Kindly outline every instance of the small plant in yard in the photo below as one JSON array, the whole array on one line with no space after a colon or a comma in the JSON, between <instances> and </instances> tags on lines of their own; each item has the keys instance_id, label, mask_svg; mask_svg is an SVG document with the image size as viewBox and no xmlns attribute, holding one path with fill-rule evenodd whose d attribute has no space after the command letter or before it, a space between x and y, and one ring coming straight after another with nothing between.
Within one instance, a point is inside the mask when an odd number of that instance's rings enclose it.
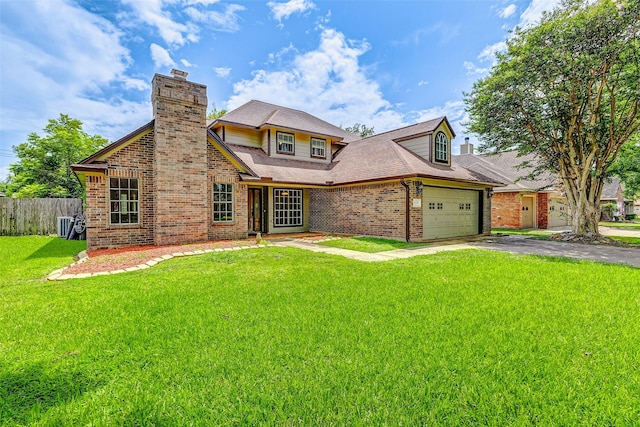
<instances>
[{"instance_id":1,"label":"small plant in yard","mask_svg":"<svg viewBox=\"0 0 640 427\"><path fill-rule=\"evenodd\" d=\"M640 359L638 344L640 269L565 259L468 250L376 263L366 263L327 254L272 246L255 250L227 251L174 259L142 271L58 282L43 282L42 276L73 260L72 256L84 248L81 242L47 238L0 238L0 331L0 426L155 425L187 426L240 425L639 425Z\"/></svg>"}]
</instances>

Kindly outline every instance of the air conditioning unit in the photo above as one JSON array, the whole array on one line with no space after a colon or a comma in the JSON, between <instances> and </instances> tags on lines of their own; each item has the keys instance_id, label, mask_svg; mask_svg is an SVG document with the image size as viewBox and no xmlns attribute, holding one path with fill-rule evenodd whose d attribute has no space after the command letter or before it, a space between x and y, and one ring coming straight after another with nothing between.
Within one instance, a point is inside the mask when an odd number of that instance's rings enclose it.
<instances>
[{"instance_id":1,"label":"air conditioning unit","mask_svg":"<svg viewBox=\"0 0 640 427\"><path fill-rule=\"evenodd\" d=\"M57 217L57 233L58 237L66 238L69 233L70 230L73 222L73 217L67 216L63 217Z\"/></svg>"}]
</instances>

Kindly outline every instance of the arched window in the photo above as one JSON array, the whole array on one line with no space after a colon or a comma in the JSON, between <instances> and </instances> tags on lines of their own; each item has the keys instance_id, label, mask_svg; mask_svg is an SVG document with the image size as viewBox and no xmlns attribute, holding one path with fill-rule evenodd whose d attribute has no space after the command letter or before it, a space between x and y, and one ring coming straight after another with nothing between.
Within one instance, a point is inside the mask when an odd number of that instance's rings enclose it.
<instances>
[{"instance_id":1,"label":"arched window","mask_svg":"<svg viewBox=\"0 0 640 427\"><path fill-rule=\"evenodd\" d=\"M437 132L435 139L435 161L437 162L448 163L448 144L449 142L447 136L442 132Z\"/></svg>"}]
</instances>

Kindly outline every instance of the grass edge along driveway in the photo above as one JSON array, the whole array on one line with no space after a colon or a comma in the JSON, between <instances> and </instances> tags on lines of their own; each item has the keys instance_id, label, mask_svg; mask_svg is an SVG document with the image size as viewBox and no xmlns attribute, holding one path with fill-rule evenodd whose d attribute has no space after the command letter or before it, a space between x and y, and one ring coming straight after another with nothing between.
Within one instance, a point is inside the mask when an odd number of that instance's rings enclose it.
<instances>
[{"instance_id":1,"label":"grass edge along driveway","mask_svg":"<svg viewBox=\"0 0 640 427\"><path fill-rule=\"evenodd\" d=\"M263 424L344 425L415 424L448 425L631 425L640 423L637 401L640 390L638 334L640 270L621 266L470 250L378 263L365 263L334 256L286 248L224 252L173 260L140 272L52 283L41 280L46 246L35 240L30 253L0 237L2 255L22 264L23 270L3 268L6 278L0 289L0 424L6 425L258 425ZM62 258L55 256L50 261L56 269Z\"/></svg>"}]
</instances>

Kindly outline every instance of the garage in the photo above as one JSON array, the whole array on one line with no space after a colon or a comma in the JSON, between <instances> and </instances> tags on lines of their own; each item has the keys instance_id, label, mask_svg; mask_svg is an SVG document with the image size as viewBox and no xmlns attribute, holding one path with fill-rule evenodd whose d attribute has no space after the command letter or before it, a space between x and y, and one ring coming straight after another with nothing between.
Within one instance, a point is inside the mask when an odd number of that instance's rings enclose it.
<instances>
[{"instance_id":1,"label":"garage","mask_svg":"<svg viewBox=\"0 0 640 427\"><path fill-rule=\"evenodd\" d=\"M425 186L423 192L423 238L427 240L475 235L479 233L480 214L481 210L479 191L434 187Z\"/></svg>"},{"instance_id":2,"label":"garage","mask_svg":"<svg viewBox=\"0 0 640 427\"><path fill-rule=\"evenodd\" d=\"M568 207L565 199L552 197L549 200L548 228L556 227L560 227L567 226L569 218L568 215Z\"/></svg>"}]
</instances>

